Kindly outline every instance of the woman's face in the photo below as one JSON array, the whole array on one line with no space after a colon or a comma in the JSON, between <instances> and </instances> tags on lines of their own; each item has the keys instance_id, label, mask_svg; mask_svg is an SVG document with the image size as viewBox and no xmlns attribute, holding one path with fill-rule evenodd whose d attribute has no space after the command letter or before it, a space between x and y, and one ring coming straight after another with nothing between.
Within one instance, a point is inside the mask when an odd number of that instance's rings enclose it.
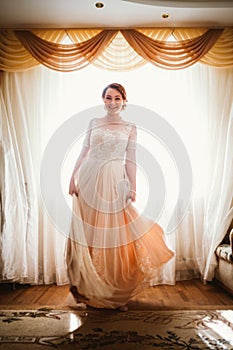
<instances>
[{"instance_id":1,"label":"woman's face","mask_svg":"<svg viewBox=\"0 0 233 350\"><path fill-rule=\"evenodd\" d=\"M108 88L103 99L105 106L106 109L109 114L118 114L122 109L124 102L122 95L115 89L111 88Z\"/></svg>"}]
</instances>

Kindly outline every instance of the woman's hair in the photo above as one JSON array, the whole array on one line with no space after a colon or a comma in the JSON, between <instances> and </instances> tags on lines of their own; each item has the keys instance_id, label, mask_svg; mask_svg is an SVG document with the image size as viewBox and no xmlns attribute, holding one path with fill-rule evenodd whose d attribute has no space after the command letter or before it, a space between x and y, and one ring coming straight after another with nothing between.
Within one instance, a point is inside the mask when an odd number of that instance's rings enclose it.
<instances>
[{"instance_id":1,"label":"woman's hair","mask_svg":"<svg viewBox=\"0 0 233 350\"><path fill-rule=\"evenodd\" d=\"M116 89L121 95L124 101L127 102L127 97L125 89L121 84L116 83L112 83L110 84L104 88L103 92L102 93L102 98L105 98L105 96L107 89L112 88L112 89Z\"/></svg>"}]
</instances>

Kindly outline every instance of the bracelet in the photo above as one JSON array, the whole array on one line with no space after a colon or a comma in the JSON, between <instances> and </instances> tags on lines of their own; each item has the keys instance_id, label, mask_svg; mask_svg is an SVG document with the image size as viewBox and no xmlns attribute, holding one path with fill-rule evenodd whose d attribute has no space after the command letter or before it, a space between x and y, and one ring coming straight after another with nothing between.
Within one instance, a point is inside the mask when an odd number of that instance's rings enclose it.
<instances>
[{"instance_id":1,"label":"bracelet","mask_svg":"<svg viewBox=\"0 0 233 350\"><path fill-rule=\"evenodd\" d=\"M128 191L136 194L136 191L132 190L130 190Z\"/></svg>"}]
</instances>

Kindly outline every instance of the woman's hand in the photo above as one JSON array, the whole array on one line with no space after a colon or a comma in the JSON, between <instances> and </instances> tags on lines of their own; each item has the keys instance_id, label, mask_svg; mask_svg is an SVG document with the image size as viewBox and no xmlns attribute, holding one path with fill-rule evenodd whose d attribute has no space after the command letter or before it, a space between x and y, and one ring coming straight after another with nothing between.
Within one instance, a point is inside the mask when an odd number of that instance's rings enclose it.
<instances>
[{"instance_id":1,"label":"woman's hand","mask_svg":"<svg viewBox=\"0 0 233 350\"><path fill-rule=\"evenodd\" d=\"M137 201L136 200L136 191L132 190L129 190L127 197L127 203L129 199L130 200L133 202Z\"/></svg>"},{"instance_id":2,"label":"woman's hand","mask_svg":"<svg viewBox=\"0 0 233 350\"><path fill-rule=\"evenodd\" d=\"M71 195L75 194L77 197L78 195L75 183L74 176L75 175L72 175L69 186L69 194Z\"/></svg>"}]
</instances>

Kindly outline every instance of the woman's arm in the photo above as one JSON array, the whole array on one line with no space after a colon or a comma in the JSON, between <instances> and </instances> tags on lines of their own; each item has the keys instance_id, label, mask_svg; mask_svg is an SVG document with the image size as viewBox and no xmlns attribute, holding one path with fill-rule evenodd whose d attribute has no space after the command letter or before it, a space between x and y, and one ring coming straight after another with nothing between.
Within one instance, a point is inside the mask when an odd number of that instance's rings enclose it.
<instances>
[{"instance_id":1,"label":"woman's arm","mask_svg":"<svg viewBox=\"0 0 233 350\"><path fill-rule=\"evenodd\" d=\"M90 121L88 129L83 143L82 149L78 158L75 164L70 181L69 188L69 194L71 195L76 194L77 196L77 191L76 189L74 176L77 171L86 157L88 153L90 146L90 141L91 127L92 121Z\"/></svg>"},{"instance_id":2,"label":"woman's arm","mask_svg":"<svg viewBox=\"0 0 233 350\"><path fill-rule=\"evenodd\" d=\"M129 199L129 198L133 201L137 200L136 199L136 174L137 170L136 159L136 150L137 134L137 130L135 125L133 125L129 138L129 139L126 151L126 155L125 164L126 170L130 183L130 190L128 194L127 199Z\"/></svg>"},{"instance_id":3,"label":"woman's arm","mask_svg":"<svg viewBox=\"0 0 233 350\"><path fill-rule=\"evenodd\" d=\"M83 145L83 147L79 156L75 164L70 181L69 188L69 194L71 195L75 194L77 195L76 189L74 176L77 171L82 163L86 157L87 154L89 150L89 147L85 145Z\"/></svg>"}]
</instances>

